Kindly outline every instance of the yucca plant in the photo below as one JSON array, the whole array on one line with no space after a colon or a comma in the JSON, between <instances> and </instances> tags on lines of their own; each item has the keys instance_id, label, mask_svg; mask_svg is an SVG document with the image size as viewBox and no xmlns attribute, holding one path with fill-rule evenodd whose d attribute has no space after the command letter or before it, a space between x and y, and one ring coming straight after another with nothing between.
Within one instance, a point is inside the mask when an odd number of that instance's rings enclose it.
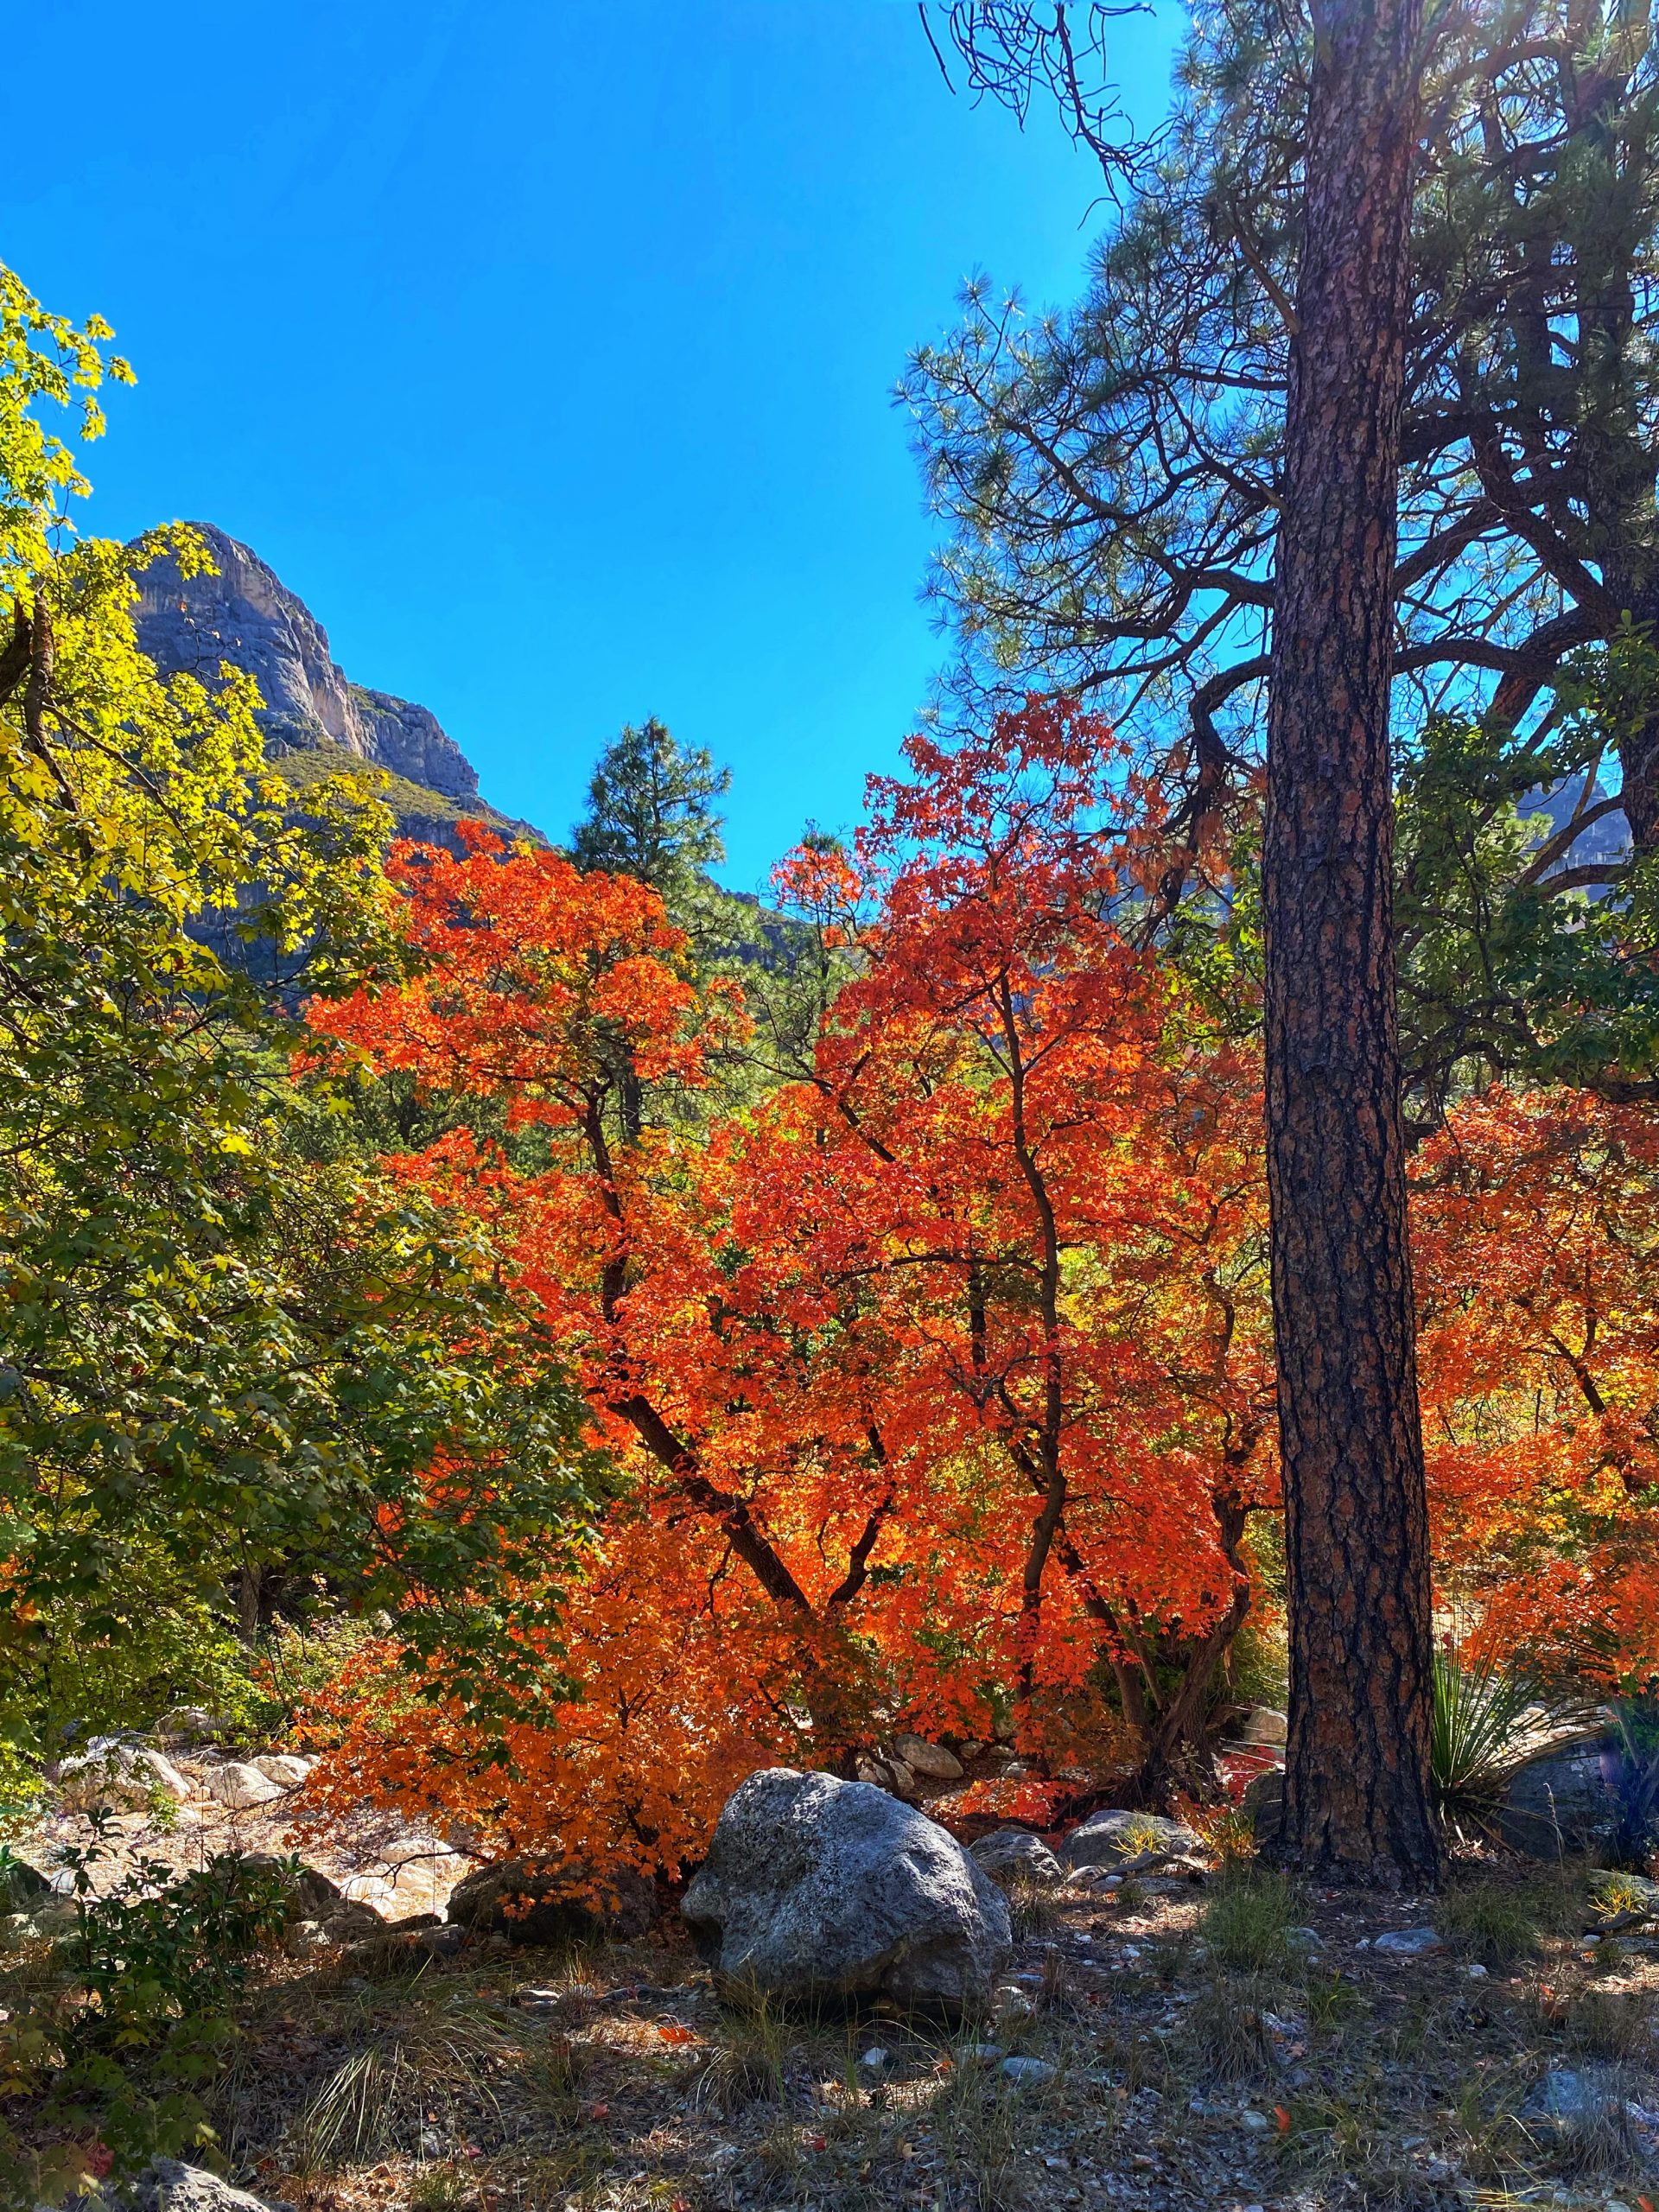
<instances>
[{"instance_id":1,"label":"yucca plant","mask_svg":"<svg viewBox=\"0 0 1659 2212\"><path fill-rule=\"evenodd\" d=\"M1430 1775L1437 1804L1447 1822L1484 1829L1492 1826L1511 1777L1527 1757L1540 1724L1558 1724L1589 1716L1584 1698L1550 1683L1525 1661L1505 1662L1489 1656L1460 1657L1449 1643L1434 1652Z\"/></svg>"}]
</instances>

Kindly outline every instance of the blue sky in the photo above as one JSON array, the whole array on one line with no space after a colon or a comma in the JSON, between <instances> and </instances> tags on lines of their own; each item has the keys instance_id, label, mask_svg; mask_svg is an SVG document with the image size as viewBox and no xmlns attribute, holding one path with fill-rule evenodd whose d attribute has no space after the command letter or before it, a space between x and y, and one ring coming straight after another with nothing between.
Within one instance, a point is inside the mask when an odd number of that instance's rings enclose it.
<instances>
[{"instance_id":1,"label":"blue sky","mask_svg":"<svg viewBox=\"0 0 1659 2212\"><path fill-rule=\"evenodd\" d=\"M141 382L111 398L110 436L91 454L93 526L120 536L175 515L210 519L251 543L313 607L351 677L429 704L467 749L494 802L561 836L578 810L594 756L623 721L654 713L732 766L728 880L753 888L810 817L830 828L855 817L865 772L890 765L944 650L916 596L933 533L893 388L910 347L949 327L961 282L976 268L1039 305L1070 299L1082 280L1098 175L1045 114L1021 135L1007 115L948 95L906 0L289 0L282 5L58 0L9 24L6 67L13 82L59 88L39 114L56 157L13 166L1 253L54 308L109 316ZM1117 26L1113 73L1143 123L1161 112L1179 10Z\"/></svg>"}]
</instances>

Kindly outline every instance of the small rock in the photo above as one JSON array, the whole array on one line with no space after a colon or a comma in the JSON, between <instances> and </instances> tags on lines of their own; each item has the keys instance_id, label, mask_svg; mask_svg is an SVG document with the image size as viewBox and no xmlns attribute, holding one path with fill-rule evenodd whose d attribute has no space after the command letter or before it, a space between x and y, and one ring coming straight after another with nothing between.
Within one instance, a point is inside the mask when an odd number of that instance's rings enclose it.
<instances>
[{"instance_id":1,"label":"small rock","mask_svg":"<svg viewBox=\"0 0 1659 2212\"><path fill-rule=\"evenodd\" d=\"M185 1706L172 1710L163 1715L158 1725L158 1732L167 1738L192 1742L209 1742L232 1733L235 1725L231 1716L214 1713L200 1707Z\"/></svg>"},{"instance_id":2,"label":"small rock","mask_svg":"<svg viewBox=\"0 0 1659 2212\"><path fill-rule=\"evenodd\" d=\"M973 2042L957 2047L954 2055L958 2064L994 2063L1001 2061L1005 2055L1003 2046L989 2042Z\"/></svg>"},{"instance_id":3,"label":"small rock","mask_svg":"<svg viewBox=\"0 0 1659 2212\"><path fill-rule=\"evenodd\" d=\"M1282 1712L1267 1707L1255 1707L1247 1712L1238 1728L1236 1740L1248 1744L1283 1746L1287 1741L1287 1716Z\"/></svg>"},{"instance_id":4,"label":"small rock","mask_svg":"<svg viewBox=\"0 0 1659 2212\"><path fill-rule=\"evenodd\" d=\"M1593 2067L1577 2068L1552 2067L1521 2108L1522 2119L1549 2119L1566 2125L1594 2120L1622 2101L1616 2079L1606 2069Z\"/></svg>"},{"instance_id":5,"label":"small rock","mask_svg":"<svg viewBox=\"0 0 1659 2212\"><path fill-rule=\"evenodd\" d=\"M1180 1822L1155 1815L1119 1808L1108 1808L1091 1816L1067 1836L1062 1847L1065 1860L1075 1868L1087 1865L1109 1865L1122 1871L1128 1862L1146 1863L1148 1852L1167 1858L1199 1848L1201 1840L1195 1832Z\"/></svg>"},{"instance_id":6,"label":"small rock","mask_svg":"<svg viewBox=\"0 0 1659 2212\"><path fill-rule=\"evenodd\" d=\"M1387 1931L1375 1938L1372 1947L1376 1952L1395 1956L1416 1957L1439 1951L1444 1948L1444 1940L1433 1927Z\"/></svg>"},{"instance_id":7,"label":"small rock","mask_svg":"<svg viewBox=\"0 0 1659 2212\"><path fill-rule=\"evenodd\" d=\"M261 1755L250 1763L262 1775L284 1790L296 1787L305 1780L315 1763L314 1759L296 1755L275 1753Z\"/></svg>"},{"instance_id":8,"label":"small rock","mask_svg":"<svg viewBox=\"0 0 1659 2212\"><path fill-rule=\"evenodd\" d=\"M874 2045L860 2057L858 2063L861 2067L872 2071L879 2071L887 2065L889 2054L884 2047Z\"/></svg>"},{"instance_id":9,"label":"small rock","mask_svg":"<svg viewBox=\"0 0 1659 2212\"><path fill-rule=\"evenodd\" d=\"M332 1941L344 1942L371 1937L384 1932L387 1923L372 1905L360 1899L341 1897L321 1913L320 1917Z\"/></svg>"},{"instance_id":10,"label":"small rock","mask_svg":"<svg viewBox=\"0 0 1659 2212\"><path fill-rule=\"evenodd\" d=\"M1477 1962L1467 1966L1465 1970L1466 1978L1478 1980L1488 1978L1488 1969L1483 1965Z\"/></svg>"},{"instance_id":11,"label":"small rock","mask_svg":"<svg viewBox=\"0 0 1659 2212\"><path fill-rule=\"evenodd\" d=\"M1004 2077L1020 2088L1038 2086L1054 2079L1057 2069L1053 2065L1039 2058L1021 2056L1003 2058L1000 2070Z\"/></svg>"},{"instance_id":12,"label":"small rock","mask_svg":"<svg viewBox=\"0 0 1659 2212\"><path fill-rule=\"evenodd\" d=\"M265 1776L255 1764L237 1761L226 1761L208 1770L205 1778L207 1792L215 1801L232 1810L248 1809L269 1802L284 1794L283 1789Z\"/></svg>"},{"instance_id":13,"label":"small rock","mask_svg":"<svg viewBox=\"0 0 1659 2212\"><path fill-rule=\"evenodd\" d=\"M468 1931L463 1928L450 1924L440 1924L421 1931L418 1939L422 1948L435 1958L446 1959L455 1957L464 1948L468 1939Z\"/></svg>"},{"instance_id":14,"label":"small rock","mask_svg":"<svg viewBox=\"0 0 1659 2212\"><path fill-rule=\"evenodd\" d=\"M286 1932L283 1940L283 1948L292 1956L303 1956L331 1948L334 1940L321 1921L307 1918L295 1923Z\"/></svg>"},{"instance_id":15,"label":"small rock","mask_svg":"<svg viewBox=\"0 0 1659 2212\"><path fill-rule=\"evenodd\" d=\"M1266 2115L1254 2109L1245 2109L1239 2114L1240 2125L1249 2132L1259 2133L1268 2132L1271 2124Z\"/></svg>"},{"instance_id":16,"label":"small rock","mask_svg":"<svg viewBox=\"0 0 1659 2212\"><path fill-rule=\"evenodd\" d=\"M912 1771L932 1779L953 1780L961 1778L964 1771L962 1762L945 1747L930 1743L913 1733L905 1733L895 1738L894 1749L898 1755Z\"/></svg>"},{"instance_id":17,"label":"small rock","mask_svg":"<svg viewBox=\"0 0 1659 2212\"><path fill-rule=\"evenodd\" d=\"M971 1855L991 1878L1006 1888L1015 1878L1046 1885L1061 1882L1065 1872L1060 1862L1039 1836L1027 1830L1000 1828L981 1837L968 1847Z\"/></svg>"}]
</instances>

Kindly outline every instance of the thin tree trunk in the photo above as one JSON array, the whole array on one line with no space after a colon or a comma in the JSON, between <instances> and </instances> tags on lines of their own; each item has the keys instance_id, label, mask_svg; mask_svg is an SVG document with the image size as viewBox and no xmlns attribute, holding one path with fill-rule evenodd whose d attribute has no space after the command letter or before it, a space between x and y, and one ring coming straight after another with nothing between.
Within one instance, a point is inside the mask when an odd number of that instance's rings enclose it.
<instances>
[{"instance_id":1,"label":"thin tree trunk","mask_svg":"<svg viewBox=\"0 0 1659 2212\"><path fill-rule=\"evenodd\" d=\"M1397 466L1407 307L1408 238L1421 0L1313 0L1316 46L1307 130L1306 226L1289 391L1269 694L1268 822L1263 867L1267 949L1267 1107L1273 1287L1289 1566L1291 1694L1281 1857L1327 1875L1373 1882L1433 1880L1440 1855L1427 1780L1431 1626L1427 1509L1414 1361L1392 942L1392 798L1389 738Z\"/></svg>"},{"instance_id":2,"label":"thin tree trunk","mask_svg":"<svg viewBox=\"0 0 1659 2212\"><path fill-rule=\"evenodd\" d=\"M238 1586L238 1624L239 1638L245 1644L251 1646L256 1642L260 1624L264 1578L263 1567L249 1562L241 1569Z\"/></svg>"}]
</instances>

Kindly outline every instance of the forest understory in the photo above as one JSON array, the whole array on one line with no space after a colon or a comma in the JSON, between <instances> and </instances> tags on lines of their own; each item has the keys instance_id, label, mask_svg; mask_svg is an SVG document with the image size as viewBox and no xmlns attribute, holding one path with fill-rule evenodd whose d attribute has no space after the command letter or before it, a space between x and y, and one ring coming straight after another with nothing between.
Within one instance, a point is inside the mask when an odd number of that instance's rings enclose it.
<instances>
[{"instance_id":1,"label":"forest understory","mask_svg":"<svg viewBox=\"0 0 1659 2212\"><path fill-rule=\"evenodd\" d=\"M435 1956L416 1932L390 1932L295 1957L274 1943L236 2002L236 2047L208 2098L226 2177L302 2212L638 2212L860 2206L1012 2212L1075 2205L1308 2212L1541 2203L1645 2212L1659 2169L1659 1922L1605 1936L1631 1880L1467 1850L1439 1898L1296 1885L1249 1860L1206 1859L1206 1870L1014 1887L1015 1955L986 2018L932 2021L881 2005L812 2013L717 1989L671 1905L643 1941L543 1949L486 1935ZM114 1828L127 1855L164 1852L176 1866L233 1843L250 1852L281 1843L281 1821L260 1812L191 1839L131 1814ZM0 1967L0 2003L40 2005L71 1978L50 1948L35 1947ZM386 1841L365 1829L358 1847L321 1860L343 1879ZM1397 1955L1375 1948L1378 1936L1412 1932L1432 1948ZM60 1842L89 1825L57 1822Z\"/></svg>"}]
</instances>

